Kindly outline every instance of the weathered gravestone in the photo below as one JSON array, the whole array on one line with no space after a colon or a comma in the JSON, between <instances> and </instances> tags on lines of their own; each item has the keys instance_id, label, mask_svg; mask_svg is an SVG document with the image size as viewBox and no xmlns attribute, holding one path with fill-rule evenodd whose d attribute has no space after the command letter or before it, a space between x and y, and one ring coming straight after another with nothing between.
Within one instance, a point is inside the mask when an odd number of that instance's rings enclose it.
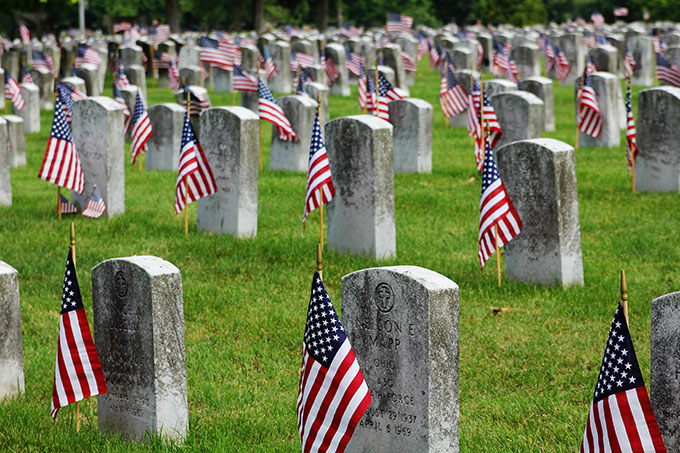
<instances>
[{"instance_id":1,"label":"weathered gravestone","mask_svg":"<svg viewBox=\"0 0 680 453\"><path fill-rule=\"evenodd\" d=\"M257 47L253 45L248 45L250 46L241 47L242 57L242 67L250 74L256 77L258 73L259 63L259 51ZM259 96L258 92L241 91L241 105L258 114L259 110Z\"/></svg>"},{"instance_id":2,"label":"weathered gravestone","mask_svg":"<svg viewBox=\"0 0 680 453\"><path fill-rule=\"evenodd\" d=\"M40 132L40 100L39 89L35 84L29 83L20 83L21 95L24 101L24 107L19 112L13 104L12 106L14 114L21 117L24 121L24 129L26 133Z\"/></svg>"},{"instance_id":3,"label":"weathered gravestone","mask_svg":"<svg viewBox=\"0 0 680 453\"><path fill-rule=\"evenodd\" d=\"M362 254L378 259L389 258L396 255L396 239L394 197L394 179L392 143L392 124L368 114L335 119L326 124L324 137L332 173L335 195L328 205L328 247L337 251Z\"/></svg>"},{"instance_id":4,"label":"weathered gravestone","mask_svg":"<svg viewBox=\"0 0 680 453\"><path fill-rule=\"evenodd\" d=\"M540 47L532 43L527 43L511 48L511 55L516 64L520 80L524 80L531 77L537 77L541 76L542 64Z\"/></svg>"},{"instance_id":5,"label":"weathered gravestone","mask_svg":"<svg viewBox=\"0 0 680 453\"><path fill-rule=\"evenodd\" d=\"M98 419L100 431L119 432L134 439L143 439L150 433L181 441L188 431L188 414L182 283L179 269L165 260L150 255L105 260L92 269L94 337L108 389L107 393L98 396Z\"/></svg>"},{"instance_id":6,"label":"weathered gravestone","mask_svg":"<svg viewBox=\"0 0 680 453\"><path fill-rule=\"evenodd\" d=\"M382 73L387 80L393 87L397 87L396 80L395 72L391 67L379 65L378 68L379 73ZM367 69L367 76L371 78L375 82L376 81L375 66Z\"/></svg>"},{"instance_id":7,"label":"weathered gravestone","mask_svg":"<svg viewBox=\"0 0 680 453\"><path fill-rule=\"evenodd\" d=\"M126 135L126 139L130 139L132 134L132 130L135 125L131 123L134 118L134 113L136 102L137 94L140 93L141 94L139 88L135 85L130 84L120 89L121 94L131 115L130 121L131 125L127 134Z\"/></svg>"},{"instance_id":8,"label":"weathered gravestone","mask_svg":"<svg viewBox=\"0 0 680 453\"><path fill-rule=\"evenodd\" d=\"M308 96L296 95L294 96L283 96L276 101L288 119L297 137L296 141L289 140L285 141L280 139L277 128L273 126L270 153L270 160L269 169L276 170L306 171L309 164L310 147L312 131L318 106L317 102Z\"/></svg>"},{"instance_id":9,"label":"weathered gravestone","mask_svg":"<svg viewBox=\"0 0 680 453\"><path fill-rule=\"evenodd\" d=\"M329 90L328 86L320 83L314 82L308 82L306 86L308 95L309 97L318 102L319 98L321 99L321 111L320 120L322 128L329 120Z\"/></svg>"},{"instance_id":10,"label":"weathered gravestone","mask_svg":"<svg viewBox=\"0 0 680 453\"><path fill-rule=\"evenodd\" d=\"M0 118L0 206L12 206L12 190L10 172L10 152L8 148L8 133L7 122L4 118Z\"/></svg>"},{"instance_id":11,"label":"weathered gravestone","mask_svg":"<svg viewBox=\"0 0 680 453\"><path fill-rule=\"evenodd\" d=\"M372 396L372 402L359 423L347 448L347 452L458 452L459 416L459 289L456 283L436 272L416 266L395 266L360 270L342 277L342 322Z\"/></svg>"},{"instance_id":12,"label":"weathered gravestone","mask_svg":"<svg viewBox=\"0 0 680 453\"><path fill-rule=\"evenodd\" d=\"M544 105L541 99L529 92L516 90L509 92L497 94L491 98L491 102L495 110L497 118L503 132L496 146L498 147L513 141L539 138L544 128Z\"/></svg>"},{"instance_id":13,"label":"weathered gravestone","mask_svg":"<svg viewBox=\"0 0 680 453\"><path fill-rule=\"evenodd\" d=\"M9 149L9 162L11 167L14 168L26 165L26 144L24 132L24 120L20 117L16 115L5 115L1 117L7 122L7 129Z\"/></svg>"},{"instance_id":14,"label":"weathered gravestone","mask_svg":"<svg viewBox=\"0 0 680 453\"><path fill-rule=\"evenodd\" d=\"M211 70L213 75L214 87L215 92L233 92L233 71L226 71L218 67L213 67Z\"/></svg>"},{"instance_id":15,"label":"weathered gravestone","mask_svg":"<svg viewBox=\"0 0 680 453\"><path fill-rule=\"evenodd\" d=\"M586 48L583 42L583 37L581 33L572 32L561 35L559 39L559 44L570 65L570 70L564 82L560 82L565 85L573 85L575 81L583 72L585 62Z\"/></svg>"},{"instance_id":16,"label":"weathered gravestone","mask_svg":"<svg viewBox=\"0 0 680 453\"><path fill-rule=\"evenodd\" d=\"M218 107L202 112L200 117L202 133L201 141L205 154L214 174L218 190L212 195L202 198L198 202L198 229L220 234L225 233L238 237L254 237L257 232L259 154L258 149L260 124L258 115L243 107Z\"/></svg>"},{"instance_id":17,"label":"weathered gravestone","mask_svg":"<svg viewBox=\"0 0 680 453\"><path fill-rule=\"evenodd\" d=\"M492 79L483 81L483 88L484 92L490 100L494 95L508 92L517 91L517 84L510 81L506 79ZM467 92L469 91L468 86L465 86Z\"/></svg>"},{"instance_id":18,"label":"weathered gravestone","mask_svg":"<svg viewBox=\"0 0 680 453\"><path fill-rule=\"evenodd\" d=\"M65 77L60 81L63 83L70 86L72 88L76 89L82 93L87 95L86 85L84 80L79 77L72 76L70 77Z\"/></svg>"},{"instance_id":19,"label":"weathered gravestone","mask_svg":"<svg viewBox=\"0 0 680 453\"><path fill-rule=\"evenodd\" d=\"M143 51L141 47L136 45L131 45L125 46L119 49L122 62L124 67L135 65L142 65L143 61L142 57Z\"/></svg>"},{"instance_id":20,"label":"weathered gravestone","mask_svg":"<svg viewBox=\"0 0 680 453\"><path fill-rule=\"evenodd\" d=\"M135 85L139 88L142 99L145 105L148 105L147 98L146 75L143 67L138 65L132 65L124 68L125 75L128 79L130 84Z\"/></svg>"},{"instance_id":21,"label":"weathered gravestone","mask_svg":"<svg viewBox=\"0 0 680 453\"><path fill-rule=\"evenodd\" d=\"M463 88L468 95L470 93L472 86L472 77L479 79L479 73L471 70L460 70L453 73L458 82ZM468 121L467 114L467 109L462 112L451 117L449 121L450 126L455 127L467 127Z\"/></svg>"},{"instance_id":22,"label":"weathered gravestone","mask_svg":"<svg viewBox=\"0 0 680 453\"><path fill-rule=\"evenodd\" d=\"M4 398L17 396L24 392L24 375L20 302L18 275L17 270L0 260L0 403Z\"/></svg>"},{"instance_id":23,"label":"weathered gravestone","mask_svg":"<svg viewBox=\"0 0 680 453\"><path fill-rule=\"evenodd\" d=\"M270 47L272 60L279 74L273 75L269 82L272 92L283 93L290 93L292 88L291 74L290 69L290 57L291 51L290 44L285 41L277 40Z\"/></svg>"},{"instance_id":24,"label":"weathered gravestone","mask_svg":"<svg viewBox=\"0 0 680 453\"><path fill-rule=\"evenodd\" d=\"M673 452L680 450L680 355L678 355L678 345L680 341L680 292L675 292L658 297L651 302L650 375L650 394L651 404L655 415L666 447L668 451Z\"/></svg>"},{"instance_id":25,"label":"weathered gravestone","mask_svg":"<svg viewBox=\"0 0 680 453\"><path fill-rule=\"evenodd\" d=\"M185 83L189 85L203 86L203 79L201 67L197 65L195 66L186 66L179 69L180 80L184 80Z\"/></svg>"},{"instance_id":26,"label":"weathered gravestone","mask_svg":"<svg viewBox=\"0 0 680 453\"><path fill-rule=\"evenodd\" d=\"M6 103L5 96L3 95L1 96L0 97L0 110L3 110L4 112L5 106L5 101ZM1 68L0 69L0 82L1 80L4 85L5 75L5 70ZM12 102L8 100L7 102Z\"/></svg>"},{"instance_id":27,"label":"weathered gravestone","mask_svg":"<svg viewBox=\"0 0 680 453\"><path fill-rule=\"evenodd\" d=\"M405 172L431 173L432 167L432 105L423 100L412 98L396 100L389 103L389 111L390 121L393 126L393 135L394 171L398 173Z\"/></svg>"},{"instance_id":28,"label":"weathered gravestone","mask_svg":"<svg viewBox=\"0 0 680 453\"><path fill-rule=\"evenodd\" d=\"M101 94L101 90L99 89L98 74L98 67L94 65L90 64L84 64L79 67L75 68L76 75L85 81L86 90L86 94L91 97L98 96ZM127 68L125 68L129 80L131 78L127 73ZM130 80L130 82L134 84L134 81Z\"/></svg>"},{"instance_id":29,"label":"weathered gravestone","mask_svg":"<svg viewBox=\"0 0 680 453\"><path fill-rule=\"evenodd\" d=\"M418 40L410 34L400 33L394 41L400 46L401 50L407 54L414 62L417 62L417 54ZM415 85L416 73L414 72L405 71L406 85L410 86ZM357 84L357 77L350 73L350 84L354 78L353 84Z\"/></svg>"},{"instance_id":30,"label":"weathered gravestone","mask_svg":"<svg viewBox=\"0 0 680 453\"><path fill-rule=\"evenodd\" d=\"M125 154L123 128L123 108L119 103L108 97L91 97L73 102L72 131L74 144L78 152L81 164L85 183L83 193L72 192L73 203L82 211L85 207L95 184L106 206L106 214L110 218L125 211L125 178L124 165L127 159Z\"/></svg>"},{"instance_id":31,"label":"weathered gravestone","mask_svg":"<svg viewBox=\"0 0 680 453\"><path fill-rule=\"evenodd\" d=\"M148 109L148 113L153 133L147 142L148 148L146 155L146 166L147 170L177 170L179 161L179 151L181 147L181 139L184 121L185 110L182 106L172 103L155 104Z\"/></svg>"},{"instance_id":32,"label":"weathered gravestone","mask_svg":"<svg viewBox=\"0 0 680 453\"><path fill-rule=\"evenodd\" d=\"M332 59L338 73L338 77L331 83L330 88L331 94L336 94L344 96L350 96L350 91L348 79L348 71L345 63L345 50L342 44L333 43L326 46L327 58Z\"/></svg>"},{"instance_id":33,"label":"weathered gravestone","mask_svg":"<svg viewBox=\"0 0 680 453\"><path fill-rule=\"evenodd\" d=\"M475 67L474 53L470 50L471 49L458 47L453 49L447 50L447 52L450 57L451 61L454 65L457 70L468 69L473 70Z\"/></svg>"},{"instance_id":34,"label":"weathered gravestone","mask_svg":"<svg viewBox=\"0 0 680 453\"><path fill-rule=\"evenodd\" d=\"M610 45L601 45L603 46L592 47L588 52L598 71L612 73L618 77L620 76L618 60L618 49Z\"/></svg>"},{"instance_id":35,"label":"weathered gravestone","mask_svg":"<svg viewBox=\"0 0 680 453\"><path fill-rule=\"evenodd\" d=\"M595 92L603 124L600 136L596 138L586 134L583 132L579 132L579 147L611 147L620 145L619 110L619 94L621 90L618 78L612 74L604 72L597 72L590 75L592 86ZM581 83L580 77L575 80L575 92L577 93ZM576 96L575 104L576 108L576 112L578 115L578 96Z\"/></svg>"},{"instance_id":36,"label":"weathered gravestone","mask_svg":"<svg viewBox=\"0 0 680 453\"><path fill-rule=\"evenodd\" d=\"M401 48L395 44L386 44L380 51L383 57L384 64L394 70L395 78L394 82L391 82L394 87L402 90L406 93L410 93L407 85L403 61L401 55Z\"/></svg>"},{"instance_id":37,"label":"weathered gravestone","mask_svg":"<svg viewBox=\"0 0 680 453\"><path fill-rule=\"evenodd\" d=\"M49 110L54 108L54 78L51 72L44 68L34 68L29 71L34 83L39 87L40 103L41 109Z\"/></svg>"},{"instance_id":38,"label":"weathered gravestone","mask_svg":"<svg viewBox=\"0 0 680 453\"><path fill-rule=\"evenodd\" d=\"M637 133L637 141L639 152L635 162L636 189L640 191L659 192L680 192L680 150L677 136L678 128L676 123L672 120L680 115L680 88L674 87L659 87L641 91L638 98Z\"/></svg>"},{"instance_id":39,"label":"weathered gravestone","mask_svg":"<svg viewBox=\"0 0 680 453\"><path fill-rule=\"evenodd\" d=\"M568 144L552 139L536 139L513 142L500 148L496 154L496 161L507 192L522 222L522 232L505 245L505 264L508 277L520 281L543 284L558 284L564 286L583 284L583 274L574 154L574 149Z\"/></svg>"},{"instance_id":40,"label":"weathered gravestone","mask_svg":"<svg viewBox=\"0 0 680 453\"><path fill-rule=\"evenodd\" d=\"M181 48L179 55L178 67L180 70L185 67L198 66L200 63L200 53L199 48L193 45L186 45Z\"/></svg>"},{"instance_id":41,"label":"weathered gravestone","mask_svg":"<svg viewBox=\"0 0 680 453\"><path fill-rule=\"evenodd\" d=\"M544 77L530 77L530 78L520 81L520 89L533 94L542 100L544 105L544 130L549 131L555 131L554 103L553 92L553 83L551 79Z\"/></svg>"},{"instance_id":42,"label":"weathered gravestone","mask_svg":"<svg viewBox=\"0 0 680 453\"><path fill-rule=\"evenodd\" d=\"M631 36L627 42L630 51L636 63L630 82L634 85L650 86L654 84L655 78L655 55L653 47L653 38L646 36Z\"/></svg>"}]
</instances>

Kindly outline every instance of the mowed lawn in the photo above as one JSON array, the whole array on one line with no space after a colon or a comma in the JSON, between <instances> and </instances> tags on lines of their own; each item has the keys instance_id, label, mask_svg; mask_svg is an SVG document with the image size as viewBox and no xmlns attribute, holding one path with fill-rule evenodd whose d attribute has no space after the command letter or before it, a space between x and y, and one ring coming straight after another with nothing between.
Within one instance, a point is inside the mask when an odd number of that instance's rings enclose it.
<instances>
[{"instance_id":1,"label":"mowed lawn","mask_svg":"<svg viewBox=\"0 0 680 453\"><path fill-rule=\"evenodd\" d=\"M158 438L150 441L153 450L220 451L299 451L295 409L302 338L319 233L319 212L311 213L305 232L302 221L306 174L267 170L271 126L263 123L262 137L265 167L259 178L259 217L257 237L243 240L196 231L196 205L189 205L189 236L184 235L183 216L174 216L175 172L141 172L126 159L126 212L116 218L91 220L79 215L56 219L56 187L37 178L50 130L52 111L42 111L42 132L27 135L28 166L12 170L13 207L0 207L0 259L19 270L26 392L22 397L0 403L0 451L138 451L147 447L98 432L95 397L82 403L83 428L76 434L73 407L63 408L55 424L49 415L57 337L60 296L71 220L76 224L78 273L88 316L92 320L90 270L103 259L150 254L170 261L182 271L190 427L184 446L163 444ZM650 300L680 288L680 194L632 194L625 161L625 133L618 148L576 150L576 164L585 286L567 289L536 286L504 280L502 288L497 288L494 257L481 273L477 256L480 175L475 169L473 148L464 128L447 128L439 104L439 76L423 60L410 95L427 100L434 108L432 174L395 174L397 258L380 262L325 250L325 283L338 311L341 307L340 280L343 275L362 268L402 264L423 266L445 275L460 285L460 448L466 452L577 451L581 438L611 320L619 297L619 271L626 269L630 295L630 326L645 380L649 382ZM555 85L556 131L543 134L573 144L575 135L574 88ZM356 85L348 98L333 96L330 103L331 118L358 114ZM171 91L149 82L149 103L175 102ZM210 93L213 106L232 105L232 93ZM495 316L489 306L511 307L510 311ZM111 95L111 79L107 79L105 95Z\"/></svg>"}]
</instances>

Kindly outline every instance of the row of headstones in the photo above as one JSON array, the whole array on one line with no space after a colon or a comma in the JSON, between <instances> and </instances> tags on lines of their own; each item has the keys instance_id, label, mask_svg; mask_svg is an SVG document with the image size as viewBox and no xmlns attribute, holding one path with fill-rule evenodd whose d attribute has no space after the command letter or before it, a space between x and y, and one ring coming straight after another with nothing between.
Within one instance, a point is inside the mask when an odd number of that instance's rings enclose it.
<instances>
[{"instance_id":1,"label":"row of headstones","mask_svg":"<svg viewBox=\"0 0 680 453\"><path fill-rule=\"evenodd\" d=\"M372 396L372 402L360 421L348 447L349 451L457 451L459 432L459 286L450 279L433 271L415 266L395 266L360 270L342 277L342 321ZM149 433L182 441L189 428L182 283L179 268L152 255L105 260L92 269L94 337L108 388L107 393L98 396L98 424L103 432L119 432L132 438L144 439ZM651 399L667 449L680 448L680 438L675 428L680 407L680 382L677 378L678 359L673 351L680 335L680 291L652 300L651 347ZM0 308L6 323L0 334L0 400L19 395L24 392L24 375L18 273L10 266L0 261Z\"/></svg>"}]
</instances>

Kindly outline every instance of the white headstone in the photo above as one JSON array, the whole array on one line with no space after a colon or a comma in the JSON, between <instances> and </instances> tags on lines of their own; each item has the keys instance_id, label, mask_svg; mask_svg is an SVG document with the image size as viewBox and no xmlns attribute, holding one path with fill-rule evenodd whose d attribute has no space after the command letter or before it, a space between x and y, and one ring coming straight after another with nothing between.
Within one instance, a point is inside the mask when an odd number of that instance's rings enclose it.
<instances>
[{"instance_id":1,"label":"white headstone","mask_svg":"<svg viewBox=\"0 0 680 453\"><path fill-rule=\"evenodd\" d=\"M40 100L39 89L35 84L25 83L20 83L21 93L24 102L24 106L22 110L17 110L15 106L12 106L14 114L21 117L24 121L24 129L26 133L40 132Z\"/></svg>"},{"instance_id":2,"label":"white headstone","mask_svg":"<svg viewBox=\"0 0 680 453\"><path fill-rule=\"evenodd\" d=\"M182 106L174 103L155 104L148 109L148 113L152 129L154 132L147 143L148 149L146 155L146 170L172 170L176 171L178 167L181 144L181 138L183 129L185 110Z\"/></svg>"},{"instance_id":3,"label":"white headstone","mask_svg":"<svg viewBox=\"0 0 680 453\"><path fill-rule=\"evenodd\" d=\"M310 146L312 130L318 106L317 102L308 96L300 95L280 97L277 101L291 125L297 136L297 141L281 140L276 127L272 127L272 133L269 169L276 170L306 171L309 164Z\"/></svg>"},{"instance_id":4,"label":"white headstone","mask_svg":"<svg viewBox=\"0 0 680 453\"><path fill-rule=\"evenodd\" d=\"M17 270L0 260L0 402L7 397L15 397L24 392L24 373L20 301L18 274Z\"/></svg>"},{"instance_id":5,"label":"white headstone","mask_svg":"<svg viewBox=\"0 0 680 453\"><path fill-rule=\"evenodd\" d=\"M432 167L432 118L433 110L432 105L423 100L412 98L398 100L389 102L389 109L390 121L393 126L394 169L396 173L406 172L431 173Z\"/></svg>"}]
</instances>

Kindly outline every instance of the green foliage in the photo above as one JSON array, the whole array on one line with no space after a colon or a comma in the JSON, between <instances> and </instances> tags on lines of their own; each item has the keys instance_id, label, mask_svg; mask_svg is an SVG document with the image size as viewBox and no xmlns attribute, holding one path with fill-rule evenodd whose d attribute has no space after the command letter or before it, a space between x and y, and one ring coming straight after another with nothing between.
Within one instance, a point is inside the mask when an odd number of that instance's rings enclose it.
<instances>
[{"instance_id":1,"label":"green foliage","mask_svg":"<svg viewBox=\"0 0 680 453\"><path fill-rule=\"evenodd\" d=\"M481 0L481 18L484 23L496 25L500 23L505 23L519 26L538 23L544 23L547 19L547 14L545 6L542 0Z\"/></svg>"}]
</instances>

